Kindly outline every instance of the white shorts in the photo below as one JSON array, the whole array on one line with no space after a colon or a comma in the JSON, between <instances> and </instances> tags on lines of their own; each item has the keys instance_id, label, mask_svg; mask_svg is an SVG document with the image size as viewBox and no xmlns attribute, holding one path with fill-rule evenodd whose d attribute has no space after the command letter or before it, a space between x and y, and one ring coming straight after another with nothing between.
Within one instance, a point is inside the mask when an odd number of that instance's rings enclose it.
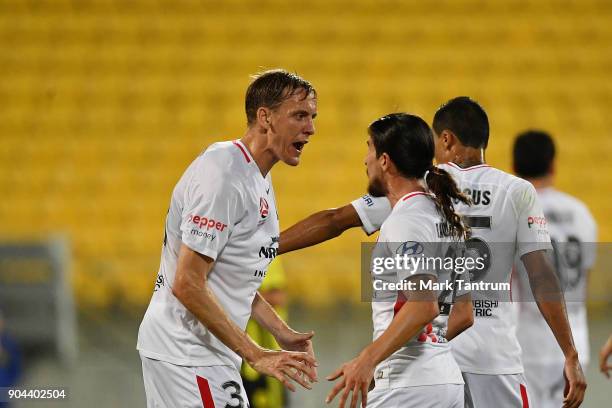
<instances>
[{"instance_id":1,"label":"white shorts","mask_svg":"<svg viewBox=\"0 0 612 408\"><path fill-rule=\"evenodd\" d=\"M146 394L147 408L223 408L227 407L238 408L249 408L249 403L239 372L232 366L181 366L162 361L150 359L141 355L144 385Z\"/></svg>"},{"instance_id":2,"label":"white shorts","mask_svg":"<svg viewBox=\"0 0 612 408\"><path fill-rule=\"evenodd\" d=\"M490 375L467 373L462 373L465 384L465 406L468 408L488 408L493 407L516 408L526 408L530 407L525 378L522 374L494 375Z\"/></svg>"},{"instance_id":3,"label":"white shorts","mask_svg":"<svg viewBox=\"0 0 612 408\"><path fill-rule=\"evenodd\" d=\"M547 408L552 407L557 408L562 406L564 397L563 394L565 387L565 381L563 373L564 367L564 360L558 362L548 363L524 363L525 375L529 391L530 402L533 407L542 408ZM582 366L583 369L586 373L586 366Z\"/></svg>"},{"instance_id":4,"label":"white shorts","mask_svg":"<svg viewBox=\"0 0 612 408\"><path fill-rule=\"evenodd\" d=\"M412 408L464 408L464 389L462 384L443 384L441 385L417 386L394 388L376 388L368 393L368 399L367 408L387 408L391 407Z\"/></svg>"}]
</instances>

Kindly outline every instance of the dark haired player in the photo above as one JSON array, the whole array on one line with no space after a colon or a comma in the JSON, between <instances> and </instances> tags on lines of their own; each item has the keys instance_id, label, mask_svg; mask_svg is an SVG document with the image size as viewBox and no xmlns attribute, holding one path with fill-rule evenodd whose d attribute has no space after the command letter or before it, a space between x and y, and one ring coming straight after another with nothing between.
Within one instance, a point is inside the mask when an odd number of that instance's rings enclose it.
<instances>
[{"instance_id":1,"label":"dark haired player","mask_svg":"<svg viewBox=\"0 0 612 408\"><path fill-rule=\"evenodd\" d=\"M456 208L472 229L472 236L467 243L484 255L489 251L490 264L473 279L496 283L510 282L515 256L519 257L526 267L532 289L536 294L539 309L551 328L565 357L564 372L567 379L567 392L563 407L578 407L583 400L586 384L567 318L564 301L555 275L545 253L551 246L542 210L534 187L528 182L487 165L483 159L489 136L489 123L485 110L469 97L457 97L444 104L435 114L433 124L437 166L451 174L462 191L471 197L473 205L469 207L457 201ZM516 309L510 301L510 293L497 292L498 300L482 299L474 301L475 322L473 327L452 341L453 354L462 371L465 382L465 402L467 407L488 408L496 406L511 407L526 407L528 402L519 343L516 337ZM379 229L391 210L388 200L367 195L343 207L316 213L281 234L280 252L286 252L318 243L336 236L348 228L360 226L369 234Z\"/></svg>"},{"instance_id":2,"label":"dark haired player","mask_svg":"<svg viewBox=\"0 0 612 408\"><path fill-rule=\"evenodd\" d=\"M467 325L457 330L451 326L447 332L446 316L437 317L440 313L436 291L416 286L414 290L390 291L375 289L372 304L374 339L357 357L339 368L328 379L339 380L327 398L328 403L341 391L340 404L342 408L352 392L350 407L355 408L360 394L363 407L432 407L463 408L463 382L460 370L452 356L446 337L451 338L461 332ZM368 193L375 197L386 197L394 208L381 227L378 242L373 250L372 259L393 259L397 254L416 259L425 254L432 259L442 259L452 241L462 241L467 234L467 229L453 209L452 199L468 204L469 200L459 191L454 181L448 173L433 166L434 144L431 129L420 117L397 112L376 120L369 127L368 151L365 161L368 177ZM414 268L391 267L381 272L372 269L373 279L394 283L406 281L418 285L422 282L453 282L453 271L431 266L422 265ZM405 250L419 244L424 248L420 254ZM445 225L449 235L441 237L438 233L440 225ZM368 388L376 371L375 387L368 395ZM472 316L471 308L461 309L469 321ZM456 309L451 312L450 319L455 319ZM471 305L469 294L465 304ZM425 179L427 188L422 185Z\"/></svg>"},{"instance_id":3,"label":"dark haired player","mask_svg":"<svg viewBox=\"0 0 612 408\"><path fill-rule=\"evenodd\" d=\"M316 115L316 91L306 80L282 70L272 70L257 76L246 91L246 110L248 128L242 139L212 144L189 166L174 189L166 221L160 268L152 298L140 327L137 347L140 352L148 407L249 407L239 372L242 358L258 372L275 377L291 390L295 389L290 379L310 389L307 377L313 382L316 378L315 363L310 340L312 333L303 334L291 330L257 291L272 258L278 247L279 227L270 170L279 160L291 166L298 166L303 147L314 133L314 119ZM251 313L259 324L271 332L283 349L292 351L273 351L260 348L244 331Z\"/></svg>"},{"instance_id":4,"label":"dark haired player","mask_svg":"<svg viewBox=\"0 0 612 408\"><path fill-rule=\"evenodd\" d=\"M586 309L585 304L588 272L595 262L595 244L597 237L597 229L595 221L588 209L581 201L554 188L555 162L555 145L551 136L546 132L535 130L530 130L519 134L515 140L513 150L513 165L515 174L531 183L535 187L545 215L549 232L555 248L554 259L566 297L568 318L575 340L580 362L585 366L589 360L589 345ZM521 345L525 375L534 407L545 408L559 408L563 402L563 393L565 382L563 376L563 356L555 341L553 334L546 325L536 305L528 297L528 283L521 279L525 274L523 265L517 263L517 275L521 298L518 321L517 336Z\"/></svg>"}]
</instances>

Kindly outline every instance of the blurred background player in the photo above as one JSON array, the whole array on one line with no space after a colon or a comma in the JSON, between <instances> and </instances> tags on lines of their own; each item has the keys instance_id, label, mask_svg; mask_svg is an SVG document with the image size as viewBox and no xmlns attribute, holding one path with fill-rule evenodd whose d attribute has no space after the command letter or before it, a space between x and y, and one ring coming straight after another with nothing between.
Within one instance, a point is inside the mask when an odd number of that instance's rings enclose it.
<instances>
[{"instance_id":1,"label":"blurred background player","mask_svg":"<svg viewBox=\"0 0 612 408\"><path fill-rule=\"evenodd\" d=\"M241 373L243 382L251 408L280 408L288 406L285 389L281 383L273 377L262 375L247 364L243 362ZM277 257L270 264L259 291L261 295L275 310L284 321L288 321L288 316L286 286L287 285L286 274L281 259ZM267 349L279 349L278 343L272 334L253 319L250 319L247 325L246 332L257 344Z\"/></svg>"},{"instance_id":2,"label":"blurred background player","mask_svg":"<svg viewBox=\"0 0 612 408\"><path fill-rule=\"evenodd\" d=\"M314 132L314 119L316 115L316 91L307 81L284 70L270 70L257 76L247 89L245 103L248 129L242 139L212 144L191 163L174 189L166 220L161 263L152 298L139 330L137 347L141 356L147 406L200 407L249 406L239 372L243 359L258 372L275 377L290 389L295 390L290 378L309 390L316 377L315 364L310 339L314 333L299 333L292 330L257 291L278 248L279 223L270 171L279 160L293 167L299 164L302 150ZM244 331L251 315L275 337L282 348L301 352L274 351L261 348Z\"/></svg>"},{"instance_id":3,"label":"blurred background player","mask_svg":"<svg viewBox=\"0 0 612 408\"><path fill-rule=\"evenodd\" d=\"M545 252L552 248L535 188L529 183L484 163L484 152L488 145L489 123L487 114L479 104L468 97L457 97L442 105L434 115L433 126L436 149L435 157L439 167L449 172L463 191L472 199L472 206L466 206L457 201L457 209L472 229L472 236L467 242L481 254L491 259L488 267L473 277L473 281L510 282L515 256L525 264L532 288L537 297L540 310L554 333L565 357L564 373L568 382L568 393L564 404L568 407L578 407L582 402L586 385L574 343L558 281ZM486 408L493 406L523 407L528 405L528 397L521 359L520 346L516 337L516 315L509 293L473 293L472 297L480 296L474 301L475 325L451 342L453 353L462 371L465 382L465 402L467 407ZM345 229L361 225L368 234L378 230L391 210L388 200L367 195L341 208L317 213L292 227L281 235L281 253L324 241L340 234Z\"/></svg>"},{"instance_id":4,"label":"blurred background player","mask_svg":"<svg viewBox=\"0 0 612 408\"><path fill-rule=\"evenodd\" d=\"M576 198L558 190L554 187L556 147L552 138L547 132L536 130L528 130L518 135L514 142L513 153L513 167L516 175L530 182L535 188L544 213L554 250L554 262L565 296L569 321L581 364L585 367L589 362L589 342L586 306L588 275L595 261L597 234L597 227L594 219L585 204ZM519 315L517 329L517 336L521 345L524 370L533 407L550 408L559 408L563 403L563 394L565 383L563 376L563 355L554 337L533 300L529 298L529 284L525 279L524 267L519 261L516 265L518 272L517 287L520 292Z\"/></svg>"},{"instance_id":5,"label":"blurred background player","mask_svg":"<svg viewBox=\"0 0 612 408\"><path fill-rule=\"evenodd\" d=\"M363 407L377 408L396 407L443 408L460 408L464 406L463 383L460 370L452 355L447 339L451 339L469 326L447 328L447 316L440 316L438 291L423 289L389 291L375 287L372 302L373 340L356 358L344 364L326 379L338 381L326 399L329 404L337 394L341 393L339 406L344 407L351 393L350 408L356 407L360 395ZM386 197L394 208L380 228L381 233L372 254L372 259L383 258L385 262L399 255L419 259L423 255L433 259L444 259L451 242L462 242L469 232L453 208L453 199L469 205L469 200L459 189L448 173L433 166L434 144L431 128L419 117L403 113L393 113L376 120L369 127L368 151L365 160L368 178L368 193L375 197ZM422 266L412 269L392 267L378 273L372 268L372 279L394 283L408 281L418 285L423 282L454 283L455 272L438 267ZM459 290L454 292L466 298L467 308L453 308L449 320L455 319L458 312L471 321L472 312L469 294ZM368 388L375 377L375 388L368 394Z\"/></svg>"}]
</instances>

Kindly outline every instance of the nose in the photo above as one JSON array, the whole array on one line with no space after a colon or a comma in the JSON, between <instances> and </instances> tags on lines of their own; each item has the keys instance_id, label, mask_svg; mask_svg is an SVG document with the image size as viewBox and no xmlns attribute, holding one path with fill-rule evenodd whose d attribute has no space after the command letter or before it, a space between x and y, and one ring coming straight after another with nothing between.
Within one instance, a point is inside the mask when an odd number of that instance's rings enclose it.
<instances>
[{"instance_id":1,"label":"nose","mask_svg":"<svg viewBox=\"0 0 612 408\"><path fill-rule=\"evenodd\" d=\"M311 118L309 119L308 119L307 123L304 129L304 133L310 136L312 136L315 132L314 120Z\"/></svg>"}]
</instances>

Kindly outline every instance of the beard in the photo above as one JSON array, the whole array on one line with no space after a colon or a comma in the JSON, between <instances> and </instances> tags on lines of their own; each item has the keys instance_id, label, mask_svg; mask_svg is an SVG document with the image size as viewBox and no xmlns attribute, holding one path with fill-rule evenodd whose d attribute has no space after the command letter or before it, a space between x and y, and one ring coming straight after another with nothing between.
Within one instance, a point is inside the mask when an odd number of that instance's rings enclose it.
<instances>
[{"instance_id":1,"label":"beard","mask_svg":"<svg viewBox=\"0 0 612 408\"><path fill-rule=\"evenodd\" d=\"M370 179L367 190L369 195L373 197L382 197L386 196L387 192L381 180L377 178L375 178L371 180Z\"/></svg>"}]
</instances>

